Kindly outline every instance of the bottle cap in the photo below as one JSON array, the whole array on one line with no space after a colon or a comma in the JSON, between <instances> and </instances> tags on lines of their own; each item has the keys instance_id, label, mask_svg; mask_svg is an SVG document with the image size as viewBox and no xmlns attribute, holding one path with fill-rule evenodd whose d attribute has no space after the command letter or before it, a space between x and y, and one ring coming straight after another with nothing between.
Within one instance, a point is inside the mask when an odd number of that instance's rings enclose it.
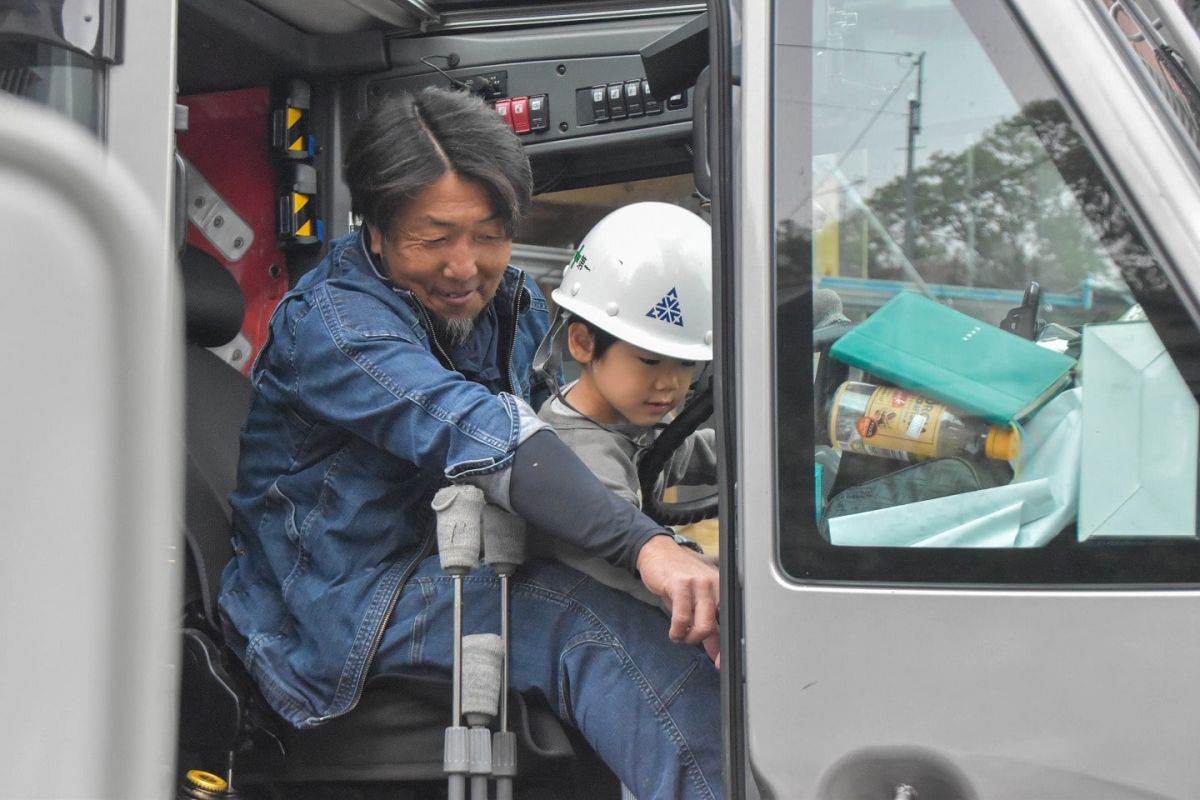
<instances>
[{"instance_id":1,"label":"bottle cap","mask_svg":"<svg viewBox=\"0 0 1200 800\"><path fill-rule=\"evenodd\" d=\"M1014 429L997 427L993 426L989 430L985 442L985 454L987 458L996 460L1013 461L1019 456L1019 437Z\"/></svg>"}]
</instances>

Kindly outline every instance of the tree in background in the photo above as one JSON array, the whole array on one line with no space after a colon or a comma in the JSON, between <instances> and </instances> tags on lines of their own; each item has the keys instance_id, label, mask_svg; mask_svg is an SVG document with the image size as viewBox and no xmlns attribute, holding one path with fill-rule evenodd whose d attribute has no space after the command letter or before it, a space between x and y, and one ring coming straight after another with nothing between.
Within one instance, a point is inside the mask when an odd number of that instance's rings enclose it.
<instances>
[{"instance_id":1,"label":"tree in background","mask_svg":"<svg viewBox=\"0 0 1200 800\"><path fill-rule=\"evenodd\" d=\"M936 152L913 175L914 240L910 259L925 282L1022 290L1030 281L1038 281L1045 291L1075 293L1088 275L1116 283L1122 277L1135 292L1165 288L1165 279L1145 249L1122 205L1115 199L1091 155L1058 101L1037 101L992 128L973 146L956 152ZM865 223L865 210L853 206L840 219L841 253L862 253L865 246L869 278L907 280L900 256L905 230L906 178L901 175L869 194L864 203L888 233L891 243ZM791 220L783 220L777 230L777 257L782 286L811 280L811 233Z\"/></svg>"}]
</instances>

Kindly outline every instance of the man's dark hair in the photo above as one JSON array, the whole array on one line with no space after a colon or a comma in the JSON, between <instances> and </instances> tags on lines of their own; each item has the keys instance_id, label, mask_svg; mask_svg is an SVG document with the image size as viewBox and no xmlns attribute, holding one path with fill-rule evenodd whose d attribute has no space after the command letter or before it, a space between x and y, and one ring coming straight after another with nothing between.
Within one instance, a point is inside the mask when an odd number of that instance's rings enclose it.
<instances>
[{"instance_id":1,"label":"man's dark hair","mask_svg":"<svg viewBox=\"0 0 1200 800\"><path fill-rule=\"evenodd\" d=\"M579 323L583 324L591 336L594 343L592 356L593 360L600 360L617 339L614 335L602 329L580 316L572 314L568 320L568 324Z\"/></svg>"},{"instance_id":2,"label":"man's dark hair","mask_svg":"<svg viewBox=\"0 0 1200 800\"><path fill-rule=\"evenodd\" d=\"M419 93L385 97L376 104L349 143L344 160L344 177L350 189L353 211L386 233L394 217L409 202L449 171L481 184L487 192L509 238L514 235L532 200L532 178L529 163L522 145L500 116L481 99L461 90L426 89Z\"/></svg>"}]
</instances>

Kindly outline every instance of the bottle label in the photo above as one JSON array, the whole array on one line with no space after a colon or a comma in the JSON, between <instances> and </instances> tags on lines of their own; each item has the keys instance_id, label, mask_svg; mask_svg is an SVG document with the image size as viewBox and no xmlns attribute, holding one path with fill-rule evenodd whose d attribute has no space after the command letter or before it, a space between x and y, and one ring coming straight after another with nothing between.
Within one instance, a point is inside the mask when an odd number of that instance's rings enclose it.
<instances>
[{"instance_id":1,"label":"bottle label","mask_svg":"<svg viewBox=\"0 0 1200 800\"><path fill-rule=\"evenodd\" d=\"M909 423L906 434L909 438L917 438L924 432L928 419L927 415L919 414L915 414Z\"/></svg>"},{"instance_id":2,"label":"bottle label","mask_svg":"<svg viewBox=\"0 0 1200 800\"><path fill-rule=\"evenodd\" d=\"M935 457L938 452L940 420L945 407L926 398L895 387L877 387L860 409L852 402L839 404L837 412L839 419L834 424L839 442L845 449L883 457L904 458L909 454L924 457Z\"/></svg>"},{"instance_id":3,"label":"bottle label","mask_svg":"<svg viewBox=\"0 0 1200 800\"><path fill-rule=\"evenodd\" d=\"M928 399L894 387L878 387L868 402L863 419L869 423L863 426L871 432L871 436L863 435L864 443L874 447L907 451L919 456L934 457L938 453L939 423L944 407Z\"/></svg>"}]
</instances>

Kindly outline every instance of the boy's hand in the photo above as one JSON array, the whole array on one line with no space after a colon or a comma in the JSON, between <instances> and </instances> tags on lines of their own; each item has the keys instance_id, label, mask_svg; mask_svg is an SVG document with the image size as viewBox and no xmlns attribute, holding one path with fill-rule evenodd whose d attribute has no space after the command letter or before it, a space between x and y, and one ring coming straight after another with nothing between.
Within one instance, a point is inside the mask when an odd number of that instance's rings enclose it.
<instances>
[{"instance_id":1,"label":"boy's hand","mask_svg":"<svg viewBox=\"0 0 1200 800\"><path fill-rule=\"evenodd\" d=\"M669 536L654 536L642 546L637 559L637 568L643 582L649 590L662 599L671 613L670 639L674 641L701 644L719 668L719 573L717 569L676 544Z\"/></svg>"}]
</instances>

